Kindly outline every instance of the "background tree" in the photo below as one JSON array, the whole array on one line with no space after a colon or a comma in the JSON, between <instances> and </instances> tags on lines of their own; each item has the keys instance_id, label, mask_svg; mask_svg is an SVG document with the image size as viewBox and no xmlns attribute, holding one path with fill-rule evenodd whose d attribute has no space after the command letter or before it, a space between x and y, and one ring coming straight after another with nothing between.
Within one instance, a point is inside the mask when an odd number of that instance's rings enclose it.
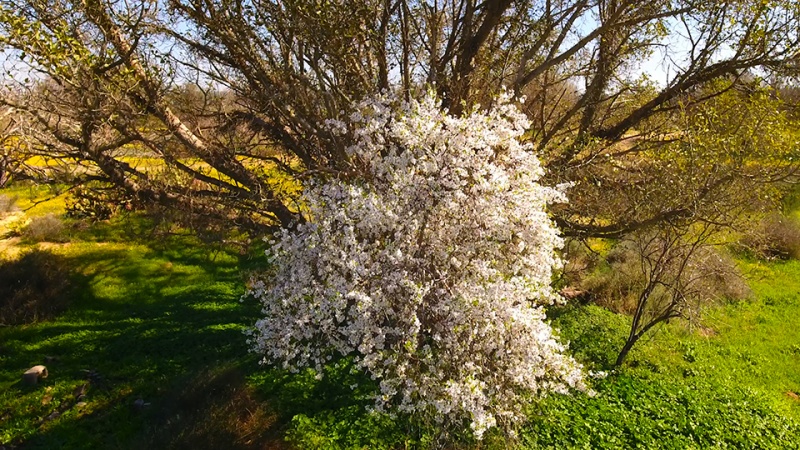
<instances>
[{"instance_id":1,"label":"background tree","mask_svg":"<svg viewBox=\"0 0 800 450\"><path fill-rule=\"evenodd\" d=\"M710 250L715 230L715 225L705 224L690 231L678 228L663 222L657 228L634 232L623 240L621 245L628 250L636 273L625 275L640 282L637 289L629 334L614 363L615 367L621 366L634 345L651 329L672 319L681 318L690 320L696 318L703 307L716 298L708 298L714 292L704 288L704 281L713 277L729 278L728 274L716 272L714 264L708 264L707 259L720 258Z\"/></svg>"},{"instance_id":2,"label":"background tree","mask_svg":"<svg viewBox=\"0 0 800 450\"><path fill-rule=\"evenodd\" d=\"M47 179L45 171L31 164L29 159L34 156L30 151L26 137L24 121L15 116L15 111L11 108L6 108L0 115L0 188L7 186L15 179L19 180L32 179L42 181Z\"/></svg>"},{"instance_id":3,"label":"background tree","mask_svg":"<svg viewBox=\"0 0 800 450\"><path fill-rule=\"evenodd\" d=\"M358 168L344 151L350 138L333 136L321 125L325 120L346 117L354 101L388 88L408 97L433 84L453 115L478 104L487 105L502 86L529 96L523 107L535 121L529 133L555 182L575 182L570 206L554 212L562 228L570 235L612 237L662 221L702 217L724 190L743 180L739 173L719 173L713 161L698 167L669 165L670 160L693 135L682 129L681 116L722 93L752 84L751 73L775 78L797 72L799 6L791 1L667 1L643 2L611 0L529 1L440 1L378 0L367 2L339 1L199 1L142 2L3 0L0 18L9 84L28 93L24 98L3 96L2 102L39 123L37 142L50 156L77 160L88 168L76 177L107 182L146 202L183 210L186 217L203 216L258 232L301 220L287 179L302 181L307 176L353 177ZM640 73L640 61L662 55L659 83ZM159 160L158 171L133 162L132 155ZM671 182L699 176L703 180L672 189ZM756 187L776 180L770 176L750 179ZM779 156L797 148L773 147ZM784 179L794 169L781 164Z\"/></svg>"}]
</instances>

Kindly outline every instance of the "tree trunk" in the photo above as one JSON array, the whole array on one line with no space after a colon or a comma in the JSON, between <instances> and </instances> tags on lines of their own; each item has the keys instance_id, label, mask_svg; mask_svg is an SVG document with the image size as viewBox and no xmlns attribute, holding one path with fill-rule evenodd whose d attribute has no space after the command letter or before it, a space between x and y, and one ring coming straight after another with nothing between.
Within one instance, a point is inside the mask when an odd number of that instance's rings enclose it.
<instances>
[{"instance_id":1,"label":"tree trunk","mask_svg":"<svg viewBox=\"0 0 800 450\"><path fill-rule=\"evenodd\" d=\"M632 334L627 340L625 344L619 354L613 367L616 368L620 367L635 344L639 339L641 335L639 334Z\"/></svg>"}]
</instances>

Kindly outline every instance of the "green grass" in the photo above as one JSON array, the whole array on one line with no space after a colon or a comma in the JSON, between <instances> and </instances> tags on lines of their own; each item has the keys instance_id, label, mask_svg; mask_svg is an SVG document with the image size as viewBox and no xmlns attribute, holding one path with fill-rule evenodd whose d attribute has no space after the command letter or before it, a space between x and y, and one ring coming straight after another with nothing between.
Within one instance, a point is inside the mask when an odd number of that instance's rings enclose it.
<instances>
[{"instance_id":1,"label":"green grass","mask_svg":"<svg viewBox=\"0 0 800 450\"><path fill-rule=\"evenodd\" d=\"M152 410L158 410L162 400L187 383L187 377L217 366L249 362L241 330L255 315L239 302L242 281L238 274L238 261L217 256L213 263L203 263L205 256L183 251L155 251L142 245L110 244L100 247L93 244L71 244L64 257L80 285L68 311L57 319L40 324L0 329L0 340L3 344L0 359L0 403L3 409L2 441L6 443L26 442L30 448L109 448L130 440L138 435L148 419L149 410L135 411L134 402L140 398L152 404ZM20 374L32 365L43 363L47 357L56 357L57 361L47 364L51 375L33 390L18 385ZM89 382L85 408L69 406L77 401L72 394L76 388ZM61 416L51 421L41 421L55 411L61 411ZM98 374L97 381L87 375L92 372Z\"/></svg>"},{"instance_id":2,"label":"green grass","mask_svg":"<svg viewBox=\"0 0 800 450\"><path fill-rule=\"evenodd\" d=\"M53 320L27 325L0 328L0 445L23 445L27 448L166 448L172 446L202 448L252 448L273 441L282 444L282 437L274 430L285 425L246 382L246 374L258 371L257 358L248 353L242 331L256 320L258 309L255 304L239 302L245 283L242 273L249 261L245 257L220 248L210 249L189 236L154 238L149 220L133 215L91 228L73 230L70 243L41 246L20 244L27 248L47 248L69 270L74 287L67 311ZM33 388L21 385L20 375L35 364L46 364L50 375ZM78 398L80 387L85 386L85 397Z\"/></svg>"},{"instance_id":3,"label":"green grass","mask_svg":"<svg viewBox=\"0 0 800 450\"><path fill-rule=\"evenodd\" d=\"M750 390L768 400L775 409L800 421L800 402L791 395L800 393L800 333L800 261L793 260L765 263L752 260L740 260L741 264L754 292L754 299L711 308L705 313L698 327L688 328L680 322L663 330L659 336L639 349L639 359L645 364L656 364L670 376L677 377L687 371L718 385Z\"/></svg>"}]
</instances>

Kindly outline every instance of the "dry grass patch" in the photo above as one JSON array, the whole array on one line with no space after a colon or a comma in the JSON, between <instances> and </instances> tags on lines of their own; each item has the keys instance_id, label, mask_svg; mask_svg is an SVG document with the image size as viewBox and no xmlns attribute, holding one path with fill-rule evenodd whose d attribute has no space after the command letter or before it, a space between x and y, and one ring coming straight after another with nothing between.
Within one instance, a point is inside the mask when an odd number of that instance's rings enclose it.
<instances>
[{"instance_id":1,"label":"dry grass patch","mask_svg":"<svg viewBox=\"0 0 800 450\"><path fill-rule=\"evenodd\" d=\"M17 210L16 201L17 203L17 197L15 196L4 195L0 195L0 216L3 216L9 213L13 212Z\"/></svg>"},{"instance_id":2,"label":"dry grass patch","mask_svg":"<svg viewBox=\"0 0 800 450\"><path fill-rule=\"evenodd\" d=\"M63 240L65 227L63 222L60 217L52 213L41 216L35 217L22 229L22 236L27 240L33 242L59 242Z\"/></svg>"}]
</instances>

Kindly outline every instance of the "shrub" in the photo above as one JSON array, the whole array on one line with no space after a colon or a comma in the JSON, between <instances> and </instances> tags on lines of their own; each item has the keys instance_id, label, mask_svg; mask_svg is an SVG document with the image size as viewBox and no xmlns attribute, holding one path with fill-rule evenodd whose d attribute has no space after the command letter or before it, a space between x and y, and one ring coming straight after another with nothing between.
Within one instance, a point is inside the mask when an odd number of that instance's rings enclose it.
<instances>
[{"instance_id":1,"label":"shrub","mask_svg":"<svg viewBox=\"0 0 800 450\"><path fill-rule=\"evenodd\" d=\"M61 219L54 214L49 214L33 218L27 226L23 229L22 234L24 238L34 242L59 242L63 237L64 225Z\"/></svg>"},{"instance_id":2,"label":"shrub","mask_svg":"<svg viewBox=\"0 0 800 450\"><path fill-rule=\"evenodd\" d=\"M107 220L114 216L118 211L129 211L141 209L141 205L131 196L108 187L80 187L73 190L71 197L68 201L66 207L66 212L69 217L99 221Z\"/></svg>"},{"instance_id":3,"label":"shrub","mask_svg":"<svg viewBox=\"0 0 800 450\"><path fill-rule=\"evenodd\" d=\"M591 293L593 298L598 304L618 313L631 313L635 307L639 292L642 288L645 280L634 251L633 247L622 244L614 247L605 258L581 282L581 288Z\"/></svg>"},{"instance_id":4,"label":"shrub","mask_svg":"<svg viewBox=\"0 0 800 450\"><path fill-rule=\"evenodd\" d=\"M17 209L16 206L17 197L15 196L4 195L0 195L0 216L14 211Z\"/></svg>"},{"instance_id":5,"label":"shrub","mask_svg":"<svg viewBox=\"0 0 800 450\"><path fill-rule=\"evenodd\" d=\"M795 219L787 217L777 213L773 213L765 216L743 234L739 241L740 245L757 256L768 259L779 258L783 259L800 257L800 223Z\"/></svg>"},{"instance_id":6,"label":"shrub","mask_svg":"<svg viewBox=\"0 0 800 450\"><path fill-rule=\"evenodd\" d=\"M580 287L589 292L598 304L618 313L631 314L636 308L639 297L647 282L647 276L642 267L642 261L635 246L629 241L622 241L611 250L603 262L594 268L591 273L581 281ZM731 257L719 249L712 246L703 246L692 254L686 269L680 276L690 286L691 304L698 305L727 300L740 300L750 297L752 292Z\"/></svg>"},{"instance_id":7,"label":"shrub","mask_svg":"<svg viewBox=\"0 0 800 450\"><path fill-rule=\"evenodd\" d=\"M712 247L705 247L695 256L691 274L695 277L695 290L702 300L709 302L720 301L735 301L742 300L752 297L753 293L744 277L734 261L729 254L721 249Z\"/></svg>"},{"instance_id":8,"label":"shrub","mask_svg":"<svg viewBox=\"0 0 800 450\"><path fill-rule=\"evenodd\" d=\"M567 289L572 290L578 289L587 275L591 274L602 260L603 255L591 248L589 243L580 239L575 238L571 238L566 240L564 247L561 253L564 263L559 275L558 284ZM566 299L571 296L565 295Z\"/></svg>"},{"instance_id":9,"label":"shrub","mask_svg":"<svg viewBox=\"0 0 800 450\"><path fill-rule=\"evenodd\" d=\"M0 262L0 324L7 325L16 325L26 323L31 323L53 317L65 308L70 294L70 274L62 257L45 251L33 250L22 255L15 260Z\"/></svg>"},{"instance_id":10,"label":"shrub","mask_svg":"<svg viewBox=\"0 0 800 450\"><path fill-rule=\"evenodd\" d=\"M522 410L533 395L585 388L580 366L567 355L545 320L544 306L558 299L550 286L552 268L560 263L553 250L562 243L545 210L547 203L563 199L559 191L537 184L543 172L530 147L517 142L529 123L505 98L485 114L475 111L459 119L445 114L431 95L419 102L399 105L383 98L362 103L349 124L330 123L336 133L355 142L346 150L362 175L349 180L332 179L312 181L305 192L308 222L278 233L271 252L275 269L272 279L255 281L250 292L263 302L265 316L252 331L251 343L267 362L277 362L292 371L310 367L321 374L326 363L345 356L379 383L380 391L374 395L374 410L409 414L434 421L441 430L459 430L468 423L477 438L494 425L506 430L524 418Z\"/></svg>"}]
</instances>

